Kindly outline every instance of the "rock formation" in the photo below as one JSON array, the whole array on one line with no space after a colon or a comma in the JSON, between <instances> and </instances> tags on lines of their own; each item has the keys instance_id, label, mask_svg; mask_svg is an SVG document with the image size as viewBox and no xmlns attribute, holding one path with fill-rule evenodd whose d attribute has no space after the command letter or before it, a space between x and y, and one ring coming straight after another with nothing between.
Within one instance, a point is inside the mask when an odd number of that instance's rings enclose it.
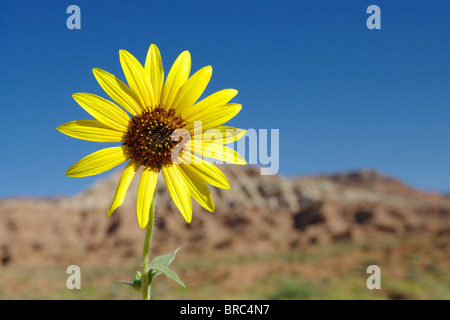
<instances>
[{"instance_id":1,"label":"rock formation","mask_svg":"<svg viewBox=\"0 0 450 320\"><path fill-rule=\"evenodd\" d=\"M419 233L450 234L450 198L446 196L415 190L394 179L382 175L374 171L361 171L334 175L302 177L261 176L258 167L221 166L229 180L232 188L227 190L210 187L216 207L215 213L207 212L195 202L192 223L186 223L170 198L161 176L157 187L155 232L153 238L156 254L167 253L182 245L184 254L195 253L212 255L228 253L263 252L275 250L301 249L307 246L324 244L336 241L382 241L385 237L413 236ZM28 199L18 198L0 200L0 266L32 264L113 262L122 258L135 257L139 259L144 233L138 226L135 210L138 175L130 187L123 205L109 219L106 212L111 202L121 171L117 171L103 178L80 194L68 198Z\"/></svg>"}]
</instances>

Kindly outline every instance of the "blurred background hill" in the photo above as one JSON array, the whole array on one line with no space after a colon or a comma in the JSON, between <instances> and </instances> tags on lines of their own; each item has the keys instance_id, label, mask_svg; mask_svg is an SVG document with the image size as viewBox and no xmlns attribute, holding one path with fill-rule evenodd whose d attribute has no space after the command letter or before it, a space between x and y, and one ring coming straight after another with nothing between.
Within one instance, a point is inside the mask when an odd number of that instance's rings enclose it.
<instances>
[{"instance_id":1,"label":"blurred background hill","mask_svg":"<svg viewBox=\"0 0 450 320\"><path fill-rule=\"evenodd\" d=\"M221 166L231 185L229 191L210 187L216 206L216 213L207 212L195 203L192 224L187 224L175 207L167 192L162 177L158 183L153 254L157 255L171 252L178 247L182 247L173 265L187 285L186 291L165 279L156 279L154 298L165 299L253 298L264 299L342 298L347 299L450 299L450 199L443 195L413 189L398 181L371 169L330 175L293 177L261 176L258 167ZM13 198L0 200L0 298L98 299L123 298L140 298L138 293L115 282L132 279L140 258L144 233L138 226L135 209L138 178L133 181L123 205L109 219L106 213L112 199L121 170L99 180L83 192L70 197L54 198ZM67 265L78 264L82 271L82 290L68 290L65 285ZM366 287L366 268L372 264L380 265L382 289L370 291Z\"/></svg>"}]
</instances>

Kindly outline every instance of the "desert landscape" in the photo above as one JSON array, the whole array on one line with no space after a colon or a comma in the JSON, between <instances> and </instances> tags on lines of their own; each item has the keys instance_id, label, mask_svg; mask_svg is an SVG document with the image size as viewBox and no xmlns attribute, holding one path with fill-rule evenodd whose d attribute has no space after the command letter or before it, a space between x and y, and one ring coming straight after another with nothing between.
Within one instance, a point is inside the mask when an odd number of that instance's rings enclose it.
<instances>
[{"instance_id":1,"label":"desert landscape","mask_svg":"<svg viewBox=\"0 0 450 320\"><path fill-rule=\"evenodd\" d=\"M170 198L161 177L157 186L155 231L153 239L152 255L165 254L182 247L172 265L186 285L186 290L169 279L157 278L153 289L153 299L450 299L450 200L448 196L414 189L393 178L372 170L365 170L327 175L294 177L262 176L258 167L220 166L230 181L231 190L210 188L216 207L215 213L208 212L195 203L192 224L186 223ZM81 193L70 197L56 198L13 198L0 200L0 299L140 299L139 293L115 280L131 281L140 261L144 232L138 225L135 210L137 178L132 184L122 206L108 219L107 214L121 170L103 176L94 184ZM74 264L81 267L81 290L68 290L66 267ZM366 286L368 265L379 265L381 272L381 289L369 290Z\"/></svg>"}]
</instances>

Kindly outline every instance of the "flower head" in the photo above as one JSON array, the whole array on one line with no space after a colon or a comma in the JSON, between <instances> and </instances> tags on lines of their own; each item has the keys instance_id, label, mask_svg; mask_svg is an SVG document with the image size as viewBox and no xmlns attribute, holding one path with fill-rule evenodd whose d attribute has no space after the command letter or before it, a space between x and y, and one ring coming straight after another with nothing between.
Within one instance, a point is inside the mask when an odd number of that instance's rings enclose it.
<instances>
[{"instance_id":1,"label":"flower head","mask_svg":"<svg viewBox=\"0 0 450 320\"><path fill-rule=\"evenodd\" d=\"M97 120L79 120L66 123L56 128L61 132L72 137L89 141L121 143L121 145L102 149L83 158L68 169L66 175L72 177L83 177L99 174L128 161L119 180L113 200L108 212L109 217L123 202L128 188L138 169L142 167L137 196L137 215L140 226L144 228L148 222L150 208L158 178L158 173L161 172L172 199L187 222L192 220L192 197L207 210L214 211L214 204L206 183L225 189L230 187L227 178L216 166L203 159L203 157L220 160L236 164L246 164L245 160L236 152L225 145L240 138L245 134L245 130L222 125L235 116L241 109L241 105L228 102L238 93L233 89L223 89L197 102L208 84L212 74L212 66L206 66L189 77L191 65L190 53L186 50L177 57L164 82L164 73L160 53L156 45L151 44L143 67L134 56L124 50L120 50L120 61L128 86L115 76L101 69L93 69L94 75L102 88L115 103L90 93L77 93L73 95L76 102Z\"/></svg>"}]
</instances>

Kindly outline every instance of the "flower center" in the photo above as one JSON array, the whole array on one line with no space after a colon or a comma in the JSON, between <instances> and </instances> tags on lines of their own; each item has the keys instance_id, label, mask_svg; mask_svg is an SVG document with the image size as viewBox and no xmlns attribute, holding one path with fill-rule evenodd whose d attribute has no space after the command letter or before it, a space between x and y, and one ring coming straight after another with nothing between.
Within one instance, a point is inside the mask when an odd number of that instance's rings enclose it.
<instances>
[{"instance_id":1,"label":"flower center","mask_svg":"<svg viewBox=\"0 0 450 320\"><path fill-rule=\"evenodd\" d=\"M176 130L184 127L187 123L180 116L176 114L174 109L167 110L161 105L154 107L148 107L140 114L133 117L129 123L127 131L124 136L123 145L125 146L130 158L134 160L139 164L153 169L160 172L162 166L172 165L172 149L181 141L172 141L171 135Z\"/></svg>"}]
</instances>

